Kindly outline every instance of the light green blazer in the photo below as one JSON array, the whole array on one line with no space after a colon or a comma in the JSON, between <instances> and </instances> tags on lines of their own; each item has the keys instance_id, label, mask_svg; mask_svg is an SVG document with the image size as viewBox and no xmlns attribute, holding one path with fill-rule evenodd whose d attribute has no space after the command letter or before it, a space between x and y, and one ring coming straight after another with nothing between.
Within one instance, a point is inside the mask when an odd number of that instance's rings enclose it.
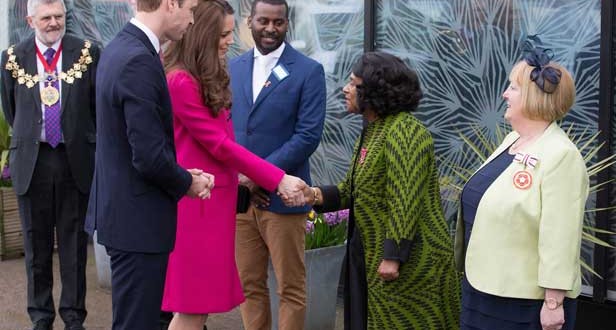
<instances>
[{"instance_id":1,"label":"light green blazer","mask_svg":"<svg viewBox=\"0 0 616 330\"><path fill-rule=\"evenodd\" d=\"M576 146L571 142L566 134L556 123L552 123L538 140L522 152L538 159L534 168L514 160L490 186L480 200L468 246L464 252L464 223L460 206L458 214L455 243L455 258L457 270L464 271L470 284L479 291L498 296L515 298L544 299L544 288L565 290L567 297L574 298L579 295L581 288L580 251L584 208L589 189L589 182L585 163ZM515 173L526 170L532 177L532 183L525 189L521 189L514 184ZM520 136L512 131L482 167L506 149ZM518 186L524 187L523 182L518 181Z\"/></svg>"}]
</instances>

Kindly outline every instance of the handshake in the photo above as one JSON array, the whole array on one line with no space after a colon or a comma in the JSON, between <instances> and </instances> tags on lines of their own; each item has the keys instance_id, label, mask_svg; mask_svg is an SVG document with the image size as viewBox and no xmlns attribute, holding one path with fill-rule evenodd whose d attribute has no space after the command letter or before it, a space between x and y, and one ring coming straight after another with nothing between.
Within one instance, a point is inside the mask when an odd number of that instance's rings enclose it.
<instances>
[{"instance_id":1,"label":"handshake","mask_svg":"<svg viewBox=\"0 0 616 330\"><path fill-rule=\"evenodd\" d=\"M303 180L297 177L285 174L277 187L277 193L281 198L285 205L289 207L294 207L303 206L311 203L314 199L313 191ZM240 175L240 184L248 187L251 193L251 202L258 206L265 207L269 205L269 194L263 189L258 186L248 178L243 175Z\"/></svg>"},{"instance_id":2,"label":"handshake","mask_svg":"<svg viewBox=\"0 0 616 330\"><path fill-rule=\"evenodd\" d=\"M209 198L212 190L214 186L214 176L199 169L190 169L186 170L192 175L192 182L190 187L186 194L187 196L192 197L197 197L203 199Z\"/></svg>"},{"instance_id":3,"label":"handshake","mask_svg":"<svg viewBox=\"0 0 616 330\"><path fill-rule=\"evenodd\" d=\"M306 203L306 199L305 195L307 191L310 191L310 187L301 179L297 177L288 175L285 174L278 186L278 191L277 193L281 198L285 205L289 207L293 207L304 206Z\"/></svg>"},{"instance_id":4,"label":"handshake","mask_svg":"<svg viewBox=\"0 0 616 330\"><path fill-rule=\"evenodd\" d=\"M285 174L277 187L277 193L281 198L285 205L289 207L296 207L314 203L315 197L313 190L301 179L297 177ZM190 197L197 197L203 199L209 198L214 185L214 176L199 169L189 169L188 171L192 176L192 183L186 195ZM255 204L261 206L269 206L269 197L268 193L258 186L244 175L240 175L240 184L247 186L251 192L251 201Z\"/></svg>"}]
</instances>

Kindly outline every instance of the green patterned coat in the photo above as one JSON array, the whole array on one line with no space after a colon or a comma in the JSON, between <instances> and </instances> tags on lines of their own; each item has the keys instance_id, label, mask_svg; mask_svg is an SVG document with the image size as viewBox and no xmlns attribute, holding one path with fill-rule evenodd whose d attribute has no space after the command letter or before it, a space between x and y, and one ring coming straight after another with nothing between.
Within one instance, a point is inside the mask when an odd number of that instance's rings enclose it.
<instances>
[{"instance_id":1,"label":"green patterned coat","mask_svg":"<svg viewBox=\"0 0 616 330\"><path fill-rule=\"evenodd\" d=\"M459 307L459 278L453 266L452 240L442 213L437 170L434 157L433 142L430 132L410 113L399 113L376 120L365 129L362 146L356 145L352 163L356 166L338 186L341 208L353 207L355 225L359 231L364 251L368 296L368 312L367 329L392 329L443 330L458 329ZM377 272L385 252L389 258L398 258L403 261L400 267L398 280L388 282L382 281ZM362 299L351 292L351 299ZM350 206L352 193L355 199Z\"/></svg>"}]
</instances>

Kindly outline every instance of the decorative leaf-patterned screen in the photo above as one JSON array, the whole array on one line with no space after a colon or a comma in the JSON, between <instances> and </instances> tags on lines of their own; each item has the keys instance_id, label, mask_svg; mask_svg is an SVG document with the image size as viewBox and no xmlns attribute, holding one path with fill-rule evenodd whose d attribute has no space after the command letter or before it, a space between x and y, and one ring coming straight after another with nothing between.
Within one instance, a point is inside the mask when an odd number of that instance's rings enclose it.
<instances>
[{"instance_id":1,"label":"decorative leaf-patterned screen","mask_svg":"<svg viewBox=\"0 0 616 330\"><path fill-rule=\"evenodd\" d=\"M478 158L471 156L459 134L474 138L474 127L493 139L497 138L497 127L503 127L505 104L501 96L508 84L508 73L514 64L522 58L522 44L530 35L538 35L545 47L553 50L555 60L564 65L573 75L576 82L577 97L574 107L564 121L563 128L575 121L576 133L580 134L584 129L593 134L597 129L599 94L600 10L600 0L580 0L412 0L408 1L378 0L377 5L377 48L398 55L418 71L426 95L420 106L418 116L430 129L435 139L436 152L440 160L441 180L446 181L453 178L450 165L454 164L469 168L477 168L480 164ZM446 214L452 221L458 203L444 198ZM592 246L585 244L583 248L584 259L592 265ZM591 208L594 204L594 195L589 202ZM590 284L586 275L585 284Z\"/></svg>"},{"instance_id":2,"label":"decorative leaf-patterned screen","mask_svg":"<svg viewBox=\"0 0 616 330\"><path fill-rule=\"evenodd\" d=\"M507 72L521 57L521 43L530 35L538 34L544 45L554 51L554 58L571 71L577 83L577 102L562 126L575 122L578 130L587 129L590 134L597 131L599 95L600 0L376 0L376 33L377 49L390 52L404 59L418 71L426 95L417 114L433 133L443 182L453 177L447 164L456 164L471 168L478 167L478 160L470 156L459 135L472 136L474 126L493 139L498 137L496 127L503 125L504 103L501 96L507 85ZM340 181L348 168L352 147L361 129L361 117L347 114L341 91L348 78L352 65L363 52L364 0L290 0L290 26L287 40L299 50L324 64L327 82L327 116L322 142L311 160L313 179L316 184L331 184ZM132 16L135 0L65 0L68 10L67 31L106 45ZM31 35L32 31L25 22L27 0L7 0L6 11L0 14L9 20L8 43L15 43ZM236 12L235 43L228 56L233 57L253 46L251 35L246 23L252 0L229 0ZM616 300L616 253L610 251L611 278L608 284L612 300ZM452 220L457 205L444 193L446 215ZM592 263L592 246L584 246L583 253L587 262ZM616 150L616 117L612 129L614 148ZM588 203L591 208L594 204L594 196Z\"/></svg>"}]
</instances>

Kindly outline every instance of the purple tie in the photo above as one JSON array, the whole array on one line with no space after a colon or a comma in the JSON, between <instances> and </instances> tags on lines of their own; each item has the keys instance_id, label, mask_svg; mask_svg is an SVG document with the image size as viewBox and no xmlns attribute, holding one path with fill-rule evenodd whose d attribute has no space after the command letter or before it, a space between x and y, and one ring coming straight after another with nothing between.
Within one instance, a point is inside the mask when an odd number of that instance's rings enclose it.
<instances>
[{"instance_id":1,"label":"purple tie","mask_svg":"<svg viewBox=\"0 0 616 330\"><path fill-rule=\"evenodd\" d=\"M45 120L45 136L48 144L54 148L60 143L62 134L61 131L61 125L60 121L61 117L60 110L61 112L61 107L60 100L54 104L50 106L46 105L44 110ZM45 58L48 64L51 65L56 51L52 48L48 48L44 53ZM59 83L58 78L51 83L51 86L55 88L59 93ZM57 71L54 67L54 71L57 77Z\"/></svg>"}]
</instances>

